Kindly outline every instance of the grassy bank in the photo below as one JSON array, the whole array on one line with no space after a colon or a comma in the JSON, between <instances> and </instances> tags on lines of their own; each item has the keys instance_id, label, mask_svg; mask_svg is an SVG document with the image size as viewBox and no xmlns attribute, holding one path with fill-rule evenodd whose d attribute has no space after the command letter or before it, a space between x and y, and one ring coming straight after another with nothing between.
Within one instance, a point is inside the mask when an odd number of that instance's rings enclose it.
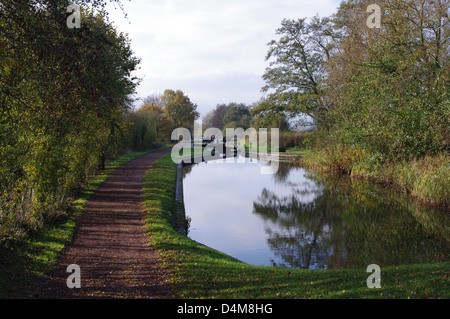
<instances>
[{"instance_id":1,"label":"grassy bank","mask_svg":"<svg viewBox=\"0 0 450 319\"><path fill-rule=\"evenodd\" d=\"M170 154L154 163L144 178L144 190L146 205L148 230L152 237L152 243L159 249L170 272L172 283L178 297L183 298L323 298L450 298L450 292L447 288L450 263L403 265L382 268L380 289L368 289L366 283L367 278L370 274L364 269L332 270L306 270L269 267L260 267L248 265L217 251L195 242L176 232L172 226L172 213L175 207L174 198L176 166L171 160Z\"/></svg>"},{"instance_id":2,"label":"grassy bank","mask_svg":"<svg viewBox=\"0 0 450 319\"><path fill-rule=\"evenodd\" d=\"M18 244L11 247L0 247L0 298L27 298L31 297L40 281L45 279L49 272L55 264L59 255L68 244L70 244L76 225L77 218L82 214L84 207L89 199L103 182L107 179L114 170L122 165L149 152L134 152L118 157L116 160L109 162L104 170L90 180L84 190L74 202L72 211L66 213L66 218L47 227L37 235L30 237L23 243Z\"/></svg>"},{"instance_id":3,"label":"grassy bank","mask_svg":"<svg viewBox=\"0 0 450 319\"><path fill-rule=\"evenodd\" d=\"M450 205L450 161L447 154L441 154L434 156L427 156L420 159L403 160L395 162L383 160L375 154L371 154L350 146L345 147L340 145L335 145L329 147L315 150L298 159L301 164L313 170L333 174L344 174L352 177L368 179L374 182L387 184L408 194L425 204L436 207L449 209Z\"/></svg>"}]
</instances>

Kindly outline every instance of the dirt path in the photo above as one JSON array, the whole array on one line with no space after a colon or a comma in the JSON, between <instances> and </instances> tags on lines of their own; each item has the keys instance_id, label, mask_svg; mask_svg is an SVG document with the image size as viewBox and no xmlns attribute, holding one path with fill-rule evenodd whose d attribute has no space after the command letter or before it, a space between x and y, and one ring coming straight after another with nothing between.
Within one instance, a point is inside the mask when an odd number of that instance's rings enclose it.
<instances>
[{"instance_id":1,"label":"dirt path","mask_svg":"<svg viewBox=\"0 0 450 319\"><path fill-rule=\"evenodd\" d=\"M109 179L101 185L94 196L89 200L84 212L78 223L73 242L60 259L58 266L48 283L43 286L37 298L155 298L160 299L173 297L167 278L167 274L162 265L160 256L154 247L149 246L149 236L145 231L145 222L143 217L142 190L142 178L151 163L170 151L170 148L145 155L124 165L112 173ZM76 264L81 268L81 289L68 289L66 282L71 273L66 273L67 265Z\"/></svg>"}]
</instances>

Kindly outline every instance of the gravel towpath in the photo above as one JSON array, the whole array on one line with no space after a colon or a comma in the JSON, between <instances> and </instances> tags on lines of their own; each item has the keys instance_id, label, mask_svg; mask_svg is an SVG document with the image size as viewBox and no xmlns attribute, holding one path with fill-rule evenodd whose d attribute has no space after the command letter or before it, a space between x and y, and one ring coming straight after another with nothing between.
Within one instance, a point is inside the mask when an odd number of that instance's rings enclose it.
<instances>
[{"instance_id":1,"label":"gravel towpath","mask_svg":"<svg viewBox=\"0 0 450 319\"><path fill-rule=\"evenodd\" d=\"M150 245L150 236L145 230L144 209L142 193L142 179L149 166L156 160L168 153L171 149L166 149L147 154L126 164L114 171L108 179L99 188L93 197L88 201L85 210L78 223L72 244L65 250L59 261L56 269L48 282L42 286L38 298L142 298L165 299L174 297L169 284L167 272L162 265L161 257L156 249ZM81 275L81 288L68 289L67 284L67 278L72 274L67 272L67 267L72 264L80 266Z\"/></svg>"}]
</instances>

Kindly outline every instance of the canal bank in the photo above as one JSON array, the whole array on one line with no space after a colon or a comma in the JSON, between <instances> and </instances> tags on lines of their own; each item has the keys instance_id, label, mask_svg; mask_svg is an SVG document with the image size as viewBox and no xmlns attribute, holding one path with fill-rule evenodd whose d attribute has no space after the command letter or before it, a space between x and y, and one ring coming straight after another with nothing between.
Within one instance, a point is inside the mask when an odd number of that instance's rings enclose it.
<instances>
[{"instance_id":1,"label":"canal bank","mask_svg":"<svg viewBox=\"0 0 450 319\"><path fill-rule=\"evenodd\" d=\"M169 154L153 164L144 177L144 192L147 216L147 231L152 235L152 243L158 248L171 275L171 284L179 298L312 298L421 298L450 298L450 293L447 288L450 263L446 262L422 264L410 264L385 267L381 268L381 289L372 289L367 287L367 280L370 274L366 268L352 269L318 270L289 269L278 267L252 266L241 262L225 254L194 241L176 231L173 225L173 214L175 210L175 201L177 174L177 163L173 162Z\"/></svg>"},{"instance_id":2,"label":"canal bank","mask_svg":"<svg viewBox=\"0 0 450 319\"><path fill-rule=\"evenodd\" d=\"M384 185L406 194L426 206L443 210L448 212L450 208L450 195L449 191L450 187L450 163L448 155L444 153L432 156L428 156L418 159L413 158L406 160L379 160L379 154L373 154L367 151L334 145L327 148L318 148L312 151L306 156L298 157L297 162L301 165L317 172L324 173L328 175L344 175L352 178L369 180L373 183Z\"/></svg>"}]
</instances>

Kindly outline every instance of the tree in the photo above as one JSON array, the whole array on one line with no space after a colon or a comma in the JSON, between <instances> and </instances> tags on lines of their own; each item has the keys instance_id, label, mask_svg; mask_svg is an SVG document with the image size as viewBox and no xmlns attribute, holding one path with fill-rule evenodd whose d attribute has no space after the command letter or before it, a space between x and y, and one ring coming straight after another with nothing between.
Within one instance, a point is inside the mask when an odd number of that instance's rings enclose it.
<instances>
[{"instance_id":1,"label":"tree","mask_svg":"<svg viewBox=\"0 0 450 319\"><path fill-rule=\"evenodd\" d=\"M154 103L158 102L157 96L151 96L145 99L144 98L144 103L138 110L129 112L127 119L127 140L126 144L130 146L132 150L145 150L150 148L156 146L168 143L170 141L171 125L164 113L164 109L159 105Z\"/></svg>"},{"instance_id":2,"label":"tree","mask_svg":"<svg viewBox=\"0 0 450 319\"><path fill-rule=\"evenodd\" d=\"M224 116L223 121L223 128L228 127L238 128L239 126L245 130L250 126L251 116L249 109L245 104L230 103L227 111Z\"/></svg>"},{"instance_id":3,"label":"tree","mask_svg":"<svg viewBox=\"0 0 450 319\"><path fill-rule=\"evenodd\" d=\"M450 77L449 58L450 23L447 14L449 7L448 1L402 1L398 0L378 2L384 12L381 29L370 29L365 25L367 1L350 0L342 3L335 17L335 25L342 30L343 37L339 40L339 53L330 58L327 92L328 98L334 101L332 115L336 124L335 128L345 143L357 145L384 159L421 157L427 154L434 154L448 150L448 120L450 113L449 104L448 81Z\"/></svg>"},{"instance_id":4,"label":"tree","mask_svg":"<svg viewBox=\"0 0 450 319\"><path fill-rule=\"evenodd\" d=\"M197 109L197 105L191 102L188 96L187 96L180 90L174 91L169 89L164 92L161 98L164 109L165 116L170 122L173 128L187 128L192 131L194 125L194 121L199 118L199 114L196 109Z\"/></svg>"},{"instance_id":5,"label":"tree","mask_svg":"<svg viewBox=\"0 0 450 319\"><path fill-rule=\"evenodd\" d=\"M158 94L157 93L150 95L143 100L143 105L153 105L161 107L163 106L163 103L161 98L162 96L162 94Z\"/></svg>"},{"instance_id":6,"label":"tree","mask_svg":"<svg viewBox=\"0 0 450 319\"><path fill-rule=\"evenodd\" d=\"M205 115L203 122L206 128L214 127L221 129L228 127L238 128L239 127L246 129L250 126L250 124L252 117L249 110L249 107L242 103L236 103L232 102L227 104L218 104L214 110L212 110Z\"/></svg>"},{"instance_id":7,"label":"tree","mask_svg":"<svg viewBox=\"0 0 450 319\"><path fill-rule=\"evenodd\" d=\"M215 110L212 110L208 112L202 119L203 126L204 130L208 128L215 127L211 124L213 123L214 113Z\"/></svg>"},{"instance_id":8,"label":"tree","mask_svg":"<svg viewBox=\"0 0 450 319\"><path fill-rule=\"evenodd\" d=\"M224 117L226 113L231 106L232 105L226 104L218 104L215 109L210 111L205 117L204 122L206 128L208 128L212 127L222 129L224 126Z\"/></svg>"},{"instance_id":9,"label":"tree","mask_svg":"<svg viewBox=\"0 0 450 319\"><path fill-rule=\"evenodd\" d=\"M252 120L251 125L256 128L279 128L281 132L289 131L289 126L288 117L282 106L279 106L277 100L273 98L273 95L268 97L263 97L257 102L252 105L250 109L250 112L252 116Z\"/></svg>"},{"instance_id":10,"label":"tree","mask_svg":"<svg viewBox=\"0 0 450 319\"><path fill-rule=\"evenodd\" d=\"M325 98L324 83L326 76L325 63L329 60L334 48L332 22L329 18L314 17L310 22L306 19L290 20L282 20L282 26L276 31L280 38L269 43L269 50L265 59L271 62L263 75L266 85L261 91L266 92L272 91L269 98L277 100L276 108L282 108L283 111L290 113L293 117L302 114L307 114L318 122L324 121L329 108Z\"/></svg>"},{"instance_id":11,"label":"tree","mask_svg":"<svg viewBox=\"0 0 450 319\"><path fill-rule=\"evenodd\" d=\"M61 0L23 1L5 0L0 3L0 191L0 243L7 238L16 239L25 236L28 230L36 230L65 212L75 192L83 186L89 176L115 152L120 134L123 115L127 110L138 81L132 74L140 61L133 56L127 37L114 29L100 10L105 1L84 1L92 10L84 9L81 29L69 29L66 24L68 1Z\"/></svg>"}]
</instances>

